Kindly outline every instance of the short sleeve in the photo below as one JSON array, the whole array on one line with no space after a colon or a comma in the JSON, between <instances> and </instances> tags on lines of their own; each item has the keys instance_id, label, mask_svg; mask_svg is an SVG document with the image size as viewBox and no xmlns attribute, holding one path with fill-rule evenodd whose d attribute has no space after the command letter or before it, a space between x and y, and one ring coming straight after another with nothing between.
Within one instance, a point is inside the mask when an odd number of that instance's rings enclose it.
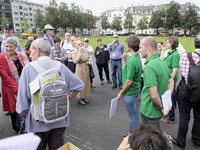
<instances>
[{"instance_id":1,"label":"short sleeve","mask_svg":"<svg viewBox=\"0 0 200 150\"><path fill-rule=\"evenodd\" d=\"M144 83L146 87L149 87L158 86L158 83L156 75L157 77L156 73L157 74L154 69L150 66L145 66L144 71Z\"/></svg>"}]
</instances>

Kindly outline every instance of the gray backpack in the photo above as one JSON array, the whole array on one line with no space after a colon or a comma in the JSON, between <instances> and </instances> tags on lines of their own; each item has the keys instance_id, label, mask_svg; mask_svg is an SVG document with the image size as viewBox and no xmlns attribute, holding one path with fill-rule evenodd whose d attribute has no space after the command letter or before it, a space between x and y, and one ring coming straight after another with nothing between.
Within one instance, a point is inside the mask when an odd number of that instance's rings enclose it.
<instances>
[{"instance_id":1,"label":"gray backpack","mask_svg":"<svg viewBox=\"0 0 200 150\"><path fill-rule=\"evenodd\" d=\"M51 69L47 70L46 70L42 67L35 61L34 61L29 64L38 72L37 78L39 79L40 89L33 94L33 101L31 104L31 108L30 108L32 116L35 120L43 122L46 124L49 124L54 123L60 121L64 119L68 116L69 112L69 108L68 91L66 84L66 83L62 78L60 74L61 63L57 61L54 61L54 63Z\"/></svg>"}]
</instances>

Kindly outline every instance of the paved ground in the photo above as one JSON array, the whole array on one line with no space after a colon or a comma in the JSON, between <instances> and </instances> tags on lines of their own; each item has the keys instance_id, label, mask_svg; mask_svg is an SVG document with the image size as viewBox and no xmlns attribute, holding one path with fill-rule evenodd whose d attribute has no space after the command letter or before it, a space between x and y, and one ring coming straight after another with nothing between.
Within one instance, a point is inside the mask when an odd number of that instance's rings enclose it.
<instances>
[{"instance_id":1,"label":"paved ground","mask_svg":"<svg viewBox=\"0 0 200 150\"><path fill-rule=\"evenodd\" d=\"M70 118L70 126L67 128L64 136L65 142L69 141L75 145L83 150L116 150L122 139L122 134L127 132L129 125L129 118L123 100L120 104L119 109L117 113L114 117L110 119L109 116L110 100L118 95L119 89L111 89L111 84L104 83L104 85L100 85L96 68L95 66L96 77L94 81L96 88L92 89L92 95L87 99L91 102L89 105L85 106L78 105L76 97L71 103ZM5 112L2 112L2 105L0 105L0 127L4 127L4 130L0 131L0 139L8 137L15 135L11 127L10 116L4 116ZM176 109L176 119L175 124L161 124L161 129L172 136L176 136L177 132L178 124L178 109ZM187 145L186 150L198 150L193 145L190 138L191 136L191 127L192 121L191 119L187 139ZM173 150L180 150L175 145Z\"/></svg>"}]
</instances>

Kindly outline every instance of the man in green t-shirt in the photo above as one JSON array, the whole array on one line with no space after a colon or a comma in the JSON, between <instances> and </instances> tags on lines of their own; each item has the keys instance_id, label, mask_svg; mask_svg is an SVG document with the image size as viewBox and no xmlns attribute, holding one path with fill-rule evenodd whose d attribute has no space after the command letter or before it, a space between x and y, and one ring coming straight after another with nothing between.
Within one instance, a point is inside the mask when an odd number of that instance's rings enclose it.
<instances>
[{"instance_id":1,"label":"man in green t-shirt","mask_svg":"<svg viewBox=\"0 0 200 150\"><path fill-rule=\"evenodd\" d=\"M160 122L161 118L163 115L163 106L160 98L164 93L167 89L171 89L172 92L173 90L174 83L169 72L168 68L166 64L163 60L159 58L156 52L157 50L156 42L154 38L152 37L146 37L140 41L140 53L142 57L147 59L144 70L144 86L142 90L141 97L141 106L140 110L142 122L153 125L155 127L159 129L160 127Z\"/></svg>"},{"instance_id":2,"label":"man in green t-shirt","mask_svg":"<svg viewBox=\"0 0 200 150\"><path fill-rule=\"evenodd\" d=\"M124 95L124 99L126 106L130 119L130 125L129 129L128 134L137 127L139 123L138 104L137 99L140 91L141 83L142 65L141 60L139 55L140 54L136 52L139 50L139 46L140 40L135 36L131 36L126 39L126 44L128 52L131 54L127 62L123 68L122 73L122 84L123 88L118 95L118 100L120 100Z\"/></svg>"}]
</instances>

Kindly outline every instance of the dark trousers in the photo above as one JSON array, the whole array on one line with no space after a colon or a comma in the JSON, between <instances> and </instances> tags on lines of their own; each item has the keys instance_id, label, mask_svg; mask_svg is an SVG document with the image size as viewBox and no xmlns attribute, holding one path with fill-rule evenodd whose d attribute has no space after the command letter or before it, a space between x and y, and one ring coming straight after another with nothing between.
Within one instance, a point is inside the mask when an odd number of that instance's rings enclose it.
<instances>
[{"instance_id":1,"label":"dark trousers","mask_svg":"<svg viewBox=\"0 0 200 150\"><path fill-rule=\"evenodd\" d=\"M172 103L172 107L169 113L168 114L167 118L172 121L175 121L175 116L176 102L176 83L174 83L174 88L171 98Z\"/></svg>"},{"instance_id":2,"label":"dark trousers","mask_svg":"<svg viewBox=\"0 0 200 150\"><path fill-rule=\"evenodd\" d=\"M19 116L17 112L13 112L15 113L10 113L11 120L12 126L12 127L15 131L18 135L18 133L21 125L20 123L20 120Z\"/></svg>"},{"instance_id":3,"label":"dark trousers","mask_svg":"<svg viewBox=\"0 0 200 150\"><path fill-rule=\"evenodd\" d=\"M47 143L48 145L49 150L56 150L62 146L64 144L63 135L65 131L65 127L61 128L58 128L52 129L46 132L42 132L36 133L35 134L41 138L41 141L37 149L38 150L45 150L46 148Z\"/></svg>"},{"instance_id":4,"label":"dark trousers","mask_svg":"<svg viewBox=\"0 0 200 150\"><path fill-rule=\"evenodd\" d=\"M100 80L101 81L105 80L103 78L103 68L106 75L106 79L109 80L110 80L109 74L108 63L104 63L106 64L97 64L98 71Z\"/></svg>"},{"instance_id":5,"label":"dark trousers","mask_svg":"<svg viewBox=\"0 0 200 150\"><path fill-rule=\"evenodd\" d=\"M75 73L76 66L77 65L72 62L68 62L68 65L67 66L70 71L71 69L71 72Z\"/></svg>"},{"instance_id":6,"label":"dark trousers","mask_svg":"<svg viewBox=\"0 0 200 150\"><path fill-rule=\"evenodd\" d=\"M177 137L177 141L180 145L185 146L186 144L186 137L188 129L188 124L190 120L190 115L191 109L193 109L194 119L192 130L192 139L195 144L200 146L200 108L200 100L197 102L191 102L189 97L189 93L187 89L186 84L182 81L181 81L177 89L177 95L179 110L179 124Z\"/></svg>"}]
</instances>

